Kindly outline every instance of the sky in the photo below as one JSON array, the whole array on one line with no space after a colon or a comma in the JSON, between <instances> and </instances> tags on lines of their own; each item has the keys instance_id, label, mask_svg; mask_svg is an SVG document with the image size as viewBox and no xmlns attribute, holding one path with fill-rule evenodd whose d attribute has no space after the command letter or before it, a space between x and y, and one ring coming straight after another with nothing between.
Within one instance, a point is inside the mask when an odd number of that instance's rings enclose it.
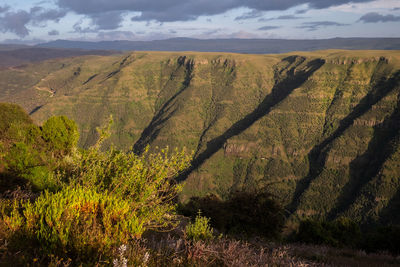
<instances>
[{"instance_id":1,"label":"sky","mask_svg":"<svg viewBox=\"0 0 400 267\"><path fill-rule=\"evenodd\" d=\"M0 42L34 44L59 39L87 41L134 40L157 40L180 37L207 39L217 38L310 39L323 39L341 37L400 37L400 0L242 0L42 0L0 0Z\"/></svg>"}]
</instances>

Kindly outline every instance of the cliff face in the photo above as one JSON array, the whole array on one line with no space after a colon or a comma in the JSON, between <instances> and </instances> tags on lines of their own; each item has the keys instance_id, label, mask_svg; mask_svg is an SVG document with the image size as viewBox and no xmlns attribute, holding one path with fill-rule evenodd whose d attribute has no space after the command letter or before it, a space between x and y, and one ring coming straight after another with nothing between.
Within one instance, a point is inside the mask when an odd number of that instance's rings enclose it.
<instances>
[{"instance_id":1,"label":"cliff face","mask_svg":"<svg viewBox=\"0 0 400 267\"><path fill-rule=\"evenodd\" d=\"M87 57L45 62L38 65L2 71L0 101L13 101L23 105L39 123L52 115L64 114L76 120L81 130L81 146L90 146L96 138L95 128L105 122L111 113L114 119L113 134L110 141L123 149L131 148L139 154L147 145L154 146L186 147L194 152L193 166L178 179L186 181L183 197L214 192L224 197L230 190L269 190L283 202L294 218L305 215L326 216L330 218L345 215L364 222L380 221L387 222L400 222L398 211L400 201L400 51L324 51L281 55L242 55L234 54L141 52L111 57ZM13 87L10 78L19 76L20 90Z\"/></svg>"}]
</instances>

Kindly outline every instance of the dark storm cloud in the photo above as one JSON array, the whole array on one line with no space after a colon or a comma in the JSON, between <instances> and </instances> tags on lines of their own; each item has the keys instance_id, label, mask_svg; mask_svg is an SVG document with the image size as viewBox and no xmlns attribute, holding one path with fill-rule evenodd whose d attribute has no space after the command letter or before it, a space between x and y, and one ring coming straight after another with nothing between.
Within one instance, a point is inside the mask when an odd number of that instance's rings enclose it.
<instances>
[{"instance_id":1,"label":"dark storm cloud","mask_svg":"<svg viewBox=\"0 0 400 267\"><path fill-rule=\"evenodd\" d=\"M196 0L103 0L58 0L58 5L63 8L67 8L79 14L91 15L92 14L101 14L105 12L116 11L130 11L141 12L141 14L132 18L133 21L141 21L156 20L161 22L174 21L180 21L193 20L200 16L221 14L234 8L245 7L252 9L255 16L258 12L276 10L286 10L292 7L298 6L302 4L307 4L310 8L321 9L348 3L369 2L373 0L268 0L270 1L250 0L245 1L239 0L204 0L200 1Z\"/></svg>"},{"instance_id":2,"label":"dark storm cloud","mask_svg":"<svg viewBox=\"0 0 400 267\"><path fill-rule=\"evenodd\" d=\"M317 21L313 22L308 22L302 23L302 25L296 28L305 29L309 31L313 31L317 30L322 27L337 26L347 26L350 24L344 24L331 21Z\"/></svg>"},{"instance_id":3,"label":"dark storm cloud","mask_svg":"<svg viewBox=\"0 0 400 267\"><path fill-rule=\"evenodd\" d=\"M220 14L235 7L236 7L234 2L238 0L219 0L221 1L209 0L198 1L196 0L177 0L163 1L149 0L147 5L151 5L151 8L146 7L144 10L130 9L133 11L140 11L141 15L132 18L133 21L143 21L156 20L161 22L184 21L194 20L198 17L202 15L213 15ZM155 4L153 8L152 2L159 2L159 1L163 3L159 5ZM164 8L158 7L163 6L167 3L164 2L173 2Z\"/></svg>"},{"instance_id":4,"label":"dark storm cloud","mask_svg":"<svg viewBox=\"0 0 400 267\"><path fill-rule=\"evenodd\" d=\"M66 14L66 10L45 9L41 7L35 7L31 8L29 12L22 10L16 11L1 12L0 21L0 31L4 33L8 32L12 32L21 37L29 36L29 30L26 26L30 23L35 26L44 26L47 21L54 21L58 22L60 18L64 17ZM9 8L5 7L6 11L10 9Z\"/></svg>"},{"instance_id":5,"label":"dark storm cloud","mask_svg":"<svg viewBox=\"0 0 400 267\"><path fill-rule=\"evenodd\" d=\"M30 13L31 17L31 21L34 25L38 25L44 22L48 21L52 21L59 22L60 19L65 16L67 12L66 11L65 9L55 10L57 9L49 9L47 10L41 7L36 6L38 7L35 7L31 8Z\"/></svg>"},{"instance_id":6,"label":"dark storm cloud","mask_svg":"<svg viewBox=\"0 0 400 267\"><path fill-rule=\"evenodd\" d=\"M59 35L59 31L55 30L51 30L53 31L49 31L48 34L50 36L55 36Z\"/></svg>"},{"instance_id":7,"label":"dark storm cloud","mask_svg":"<svg viewBox=\"0 0 400 267\"><path fill-rule=\"evenodd\" d=\"M109 11L111 12L107 12L99 14L95 14L91 15L92 23L94 26L95 24L96 29L105 30L111 30L116 29L120 27L123 20L123 12L117 11Z\"/></svg>"},{"instance_id":8,"label":"dark storm cloud","mask_svg":"<svg viewBox=\"0 0 400 267\"><path fill-rule=\"evenodd\" d=\"M0 17L0 31L4 33L9 32L15 33L17 35L21 37L25 37L25 36L29 35L29 31L26 26L30 21L31 17L29 13L25 11L20 11L16 12L8 12L4 14L4 15Z\"/></svg>"},{"instance_id":9,"label":"dark storm cloud","mask_svg":"<svg viewBox=\"0 0 400 267\"><path fill-rule=\"evenodd\" d=\"M264 26L259 28L258 29L258 30L265 31L276 29L282 28L279 26Z\"/></svg>"},{"instance_id":10,"label":"dark storm cloud","mask_svg":"<svg viewBox=\"0 0 400 267\"><path fill-rule=\"evenodd\" d=\"M372 12L364 15L358 20L361 21L365 23L387 22L393 22L400 21L400 16L395 16L390 14L388 15L382 15L378 13L374 12Z\"/></svg>"}]
</instances>

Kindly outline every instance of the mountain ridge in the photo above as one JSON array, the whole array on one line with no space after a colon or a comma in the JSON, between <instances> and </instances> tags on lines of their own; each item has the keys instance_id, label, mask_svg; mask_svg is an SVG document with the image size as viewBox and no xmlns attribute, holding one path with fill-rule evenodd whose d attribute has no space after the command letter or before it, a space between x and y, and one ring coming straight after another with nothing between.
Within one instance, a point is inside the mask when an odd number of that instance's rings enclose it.
<instances>
[{"instance_id":1,"label":"mountain ridge","mask_svg":"<svg viewBox=\"0 0 400 267\"><path fill-rule=\"evenodd\" d=\"M283 53L295 51L308 51L332 49L351 49L358 50L363 49L368 50L372 49L379 50L396 50L400 49L400 38L351 38L311 39L220 39L205 39L183 38L181 37L162 40L144 41L128 41L124 40L118 41L107 41L91 42L79 41L57 40L46 43L38 44L37 47L58 48L100 49L105 50L146 51L186 51L209 52L225 52L255 54L268 54Z\"/></svg>"}]
</instances>

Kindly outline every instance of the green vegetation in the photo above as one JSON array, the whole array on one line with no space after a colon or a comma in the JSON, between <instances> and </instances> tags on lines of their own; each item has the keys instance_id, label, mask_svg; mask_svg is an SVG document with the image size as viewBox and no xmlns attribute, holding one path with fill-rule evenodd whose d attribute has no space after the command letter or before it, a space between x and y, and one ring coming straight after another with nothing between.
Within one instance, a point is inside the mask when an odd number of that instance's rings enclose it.
<instances>
[{"instance_id":1,"label":"green vegetation","mask_svg":"<svg viewBox=\"0 0 400 267\"><path fill-rule=\"evenodd\" d=\"M95 262L102 258L110 263L114 252L119 246L139 239L146 230L166 230L175 228L178 222L175 211L176 205L174 201L182 187L172 179L189 164L190 158L185 152L176 150L171 153L166 148L158 153L145 152L140 156L111 149L103 152L99 150L100 144L107 136L109 127L99 129L100 137L98 143L87 150L78 150L76 146L78 138L77 128L74 122L63 116L49 118L38 131L36 138L42 145L36 147L28 137L22 141L18 139L12 140L6 134L2 140L2 162L1 179L4 184L1 193L13 192L10 198L5 197L1 198L0 221L0 236L9 242L9 251L22 250L27 254L33 248L34 253L42 254L44 262L51 261L51 254L64 259L77 257L81 262ZM27 116L14 105L3 105L3 113L9 108L9 113L21 115L9 116L9 125L3 126L3 131L8 132L11 126ZM32 127L21 124L21 131L26 130L25 135L35 126L28 120L21 120ZM23 188L18 188L18 181L22 181ZM35 196L30 188L34 189Z\"/></svg>"},{"instance_id":2,"label":"green vegetation","mask_svg":"<svg viewBox=\"0 0 400 267\"><path fill-rule=\"evenodd\" d=\"M189 222L185 229L185 234L188 239L195 241L203 240L204 241L208 241L213 239L214 237L213 229L211 227L209 223L210 219L201 215L200 209L195 219L194 223Z\"/></svg>"},{"instance_id":3,"label":"green vegetation","mask_svg":"<svg viewBox=\"0 0 400 267\"><path fill-rule=\"evenodd\" d=\"M169 231L178 227L180 218L176 213L178 196L184 185L176 183L195 161L182 150L157 149L141 146L140 154L118 150L106 141L113 127L111 118L108 126L97 129L98 141L86 149L76 148L79 136L76 123L64 116L51 117L40 127L36 126L23 110L16 105L0 104L0 112L7 120L1 123L0 152L1 161L0 172L1 183L0 198L0 241L0 263L24 265L97 265L200 266L213 264L220 265L274 265L303 264L302 258L320 263L332 263L336 260L317 251L313 254L293 245L287 246L276 246L258 242L249 244L244 241L235 241L232 237L246 238L257 236L263 239L281 242L285 223L284 208L278 203L279 198L270 192L277 188L288 190L284 186L264 185L262 177L281 174L283 183L290 186L293 173L287 159L265 159L235 141L241 134L253 138L247 131L249 120L259 121L258 116L262 112L258 109L243 120L226 129L224 135L214 137L211 141L199 146L195 155L195 160L211 151L211 160L205 160L199 171L205 167L224 171L215 178L218 194L209 194L204 197L191 197L187 203L180 203L180 212L195 219L184 229L175 229L179 236L158 239L157 231ZM399 226L360 228L359 223L351 219L341 216L332 221L306 220L301 222L294 239L301 242L329 245L343 249L363 249L369 252L388 251L395 255L399 253ZM397 132L385 126L374 128L375 134L365 154L380 153L382 157L372 162L371 166L391 166L381 173L384 186L377 192L394 194L391 202L397 203L397 195L390 183L397 183L390 177L398 175L395 167L398 162ZM327 142L340 142L339 133L344 132L343 127L350 127L347 120L334 131L327 133L328 141L323 141L310 153L309 161L300 162L294 169L307 174L301 167L308 163L314 166L308 177L328 170L316 168L315 153L325 156ZM303 79L303 75L315 66L316 60L300 68L297 78L286 78L290 71L276 76L282 81L275 89L285 85L291 86ZM348 252L335 251L338 258L345 252L354 261L373 260L379 264L389 262L395 264L399 261L390 256L372 258L354 251ZM385 118L384 123L391 125L398 115L398 106L393 106L391 115ZM285 59L287 66L295 68L302 64L303 58ZM342 170L331 170L327 172L338 185L342 181L334 178L347 173ZM161 112L148 130L151 134L165 118ZM192 63L184 63L180 73L187 78ZM234 169L233 185L225 180L224 173ZM343 197L337 200L337 213L343 212L341 204L348 201ZM211 226L228 235L216 239ZM352 182L347 185L353 193L362 183ZM233 64L224 62L228 77L232 72ZM267 107L276 96L261 102L262 107ZM214 150L229 139L229 143L223 146L224 153ZM183 94L190 86L188 81L178 94ZM170 103L166 103L159 108L168 112ZM283 150L274 148L272 153L277 157ZM374 178L368 182L369 188L378 183ZM213 135L206 130L203 136L204 140ZM355 114L350 116L351 122L361 110L357 108ZM385 145L381 152L376 148L380 143ZM304 187L297 185L294 196ZM371 177L377 174L372 171L364 173ZM367 194L366 188L358 188L362 194ZM383 212L390 212L390 205L386 205ZM329 216L335 218L336 214L330 211ZM145 240L145 231L150 238ZM380 96L371 95L378 100ZM392 85L390 79L386 85Z\"/></svg>"},{"instance_id":4,"label":"green vegetation","mask_svg":"<svg viewBox=\"0 0 400 267\"><path fill-rule=\"evenodd\" d=\"M400 251L399 247L400 243L400 227L397 225L375 227L369 227L361 230L357 223L345 217L341 217L333 221L307 219L301 222L297 232L291 237L291 241L295 241L299 242L312 244L327 245L335 247L344 247L356 249L362 249L370 253L384 251L391 253L394 255L399 255Z\"/></svg>"},{"instance_id":5,"label":"green vegetation","mask_svg":"<svg viewBox=\"0 0 400 267\"><path fill-rule=\"evenodd\" d=\"M361 231L359 225L353 221L352 221L347 218L341 217L334 221L317 221L309 219L301 222L297 234L296 232L295 240L302 242L316 244L324 244L336 247L358 247L361 237Z\"/></svg>"},{"instance_id":6,"label":"green vegetation","mask_svg":"<svg viewBox=\"0 0 400 267\"><path fill-rule=\"evenodd\" d=\"M70 154L77 144L79 139L79 135L78 131L77 126L74 121L70 120L65 116L55 116L50 118L43 124L42 129L42 135L44 140L48 145L50 151L57 152L63 155Z\"/></svg>"},{"instance_id":7,"label":"green vegetation","mask_svg":"<svg viewBox=\"0 0 400 267\"><path fill-rule=\"evenodd\" d=\"M184 203L194 196L202 197L212 193L223 201L228 200L230 192L259 190L263 188L277 199L291 215L287 225L295 224L309 216L334 219L345 216L362 224L373 222L379 224L400 223L400 216L392 216L399 204L399 140L398 105L400 74L400 55L398 51L350 51L331 50L308 53L304 52L281 55L251 55L204 53L139 52L105 57L94 56L47 61L36 65L2 71L0 101L12 101L20 104L32 114L32 118L43 125L50 117L66 115L78 124L80 137L78 145L86 149L95 144L98 137L96 128L106 123L111 113L114 119L110 137L101 146L106 151L113 143L118 150L142 153L149 144L149 152L155 152L157 147L185 147L196 152L192 164L178 179L186 182L180 197ZM9 128L10 136L18 136L16 126ZM57 151L59 155L71 151ZM37 129L32 129L32 135L37 134Z\"/></svg>"},{"instance_id":8,"label":"green vegetation","mask_svg":"<svg viewBox=\"0 0 400 267\"><path fill-rule=\"evenodd\" d=\"M363 231L371 226L400 225L398 209L400 202L400 105L400 51L351 51L329 50L309 53L303 52L280 55L249 55L214 53L202 53L138 52L106 57L95 56L46 61L38 64L2 70L0 74L0 101L19 103L41 127L32 124L30 118L15 106L1 114L6 120L0 122L1 138L0 153L1 187L3 191L31 186L36 195L46 189L53 194L62 191L65 184L74 183L83 186L94 186L98 193L113 190L118 176L127 174L114 162L137 162L159 152L158 147L184 147L194 151L193 161L177 177L178 181L185 181L179 197L186 215L195 217L199 208L210 220L210 224L221 232L246 235L261 235L267 238L278 237L282 228L292 231L305 219L333 222L345 217L359 225ZM60 117L64 115L73 119L78 127L80 136L77 146L87 150L74 149L76 134L68 141L57 135L44 136L46 120L56 115L58 122L51 127L70 134L76 130ZM89 148L96 144L99 135L96 129L107 122L111 113L114 122L110 129L110 137L94 150ZM316 227L331 244L345 242L335 235L331 227L319 223ZM235 204L235 192L252 195L241 198ZM114 172L101 172L102 166L112 166Z\"/></svg>"}]
</instances>

